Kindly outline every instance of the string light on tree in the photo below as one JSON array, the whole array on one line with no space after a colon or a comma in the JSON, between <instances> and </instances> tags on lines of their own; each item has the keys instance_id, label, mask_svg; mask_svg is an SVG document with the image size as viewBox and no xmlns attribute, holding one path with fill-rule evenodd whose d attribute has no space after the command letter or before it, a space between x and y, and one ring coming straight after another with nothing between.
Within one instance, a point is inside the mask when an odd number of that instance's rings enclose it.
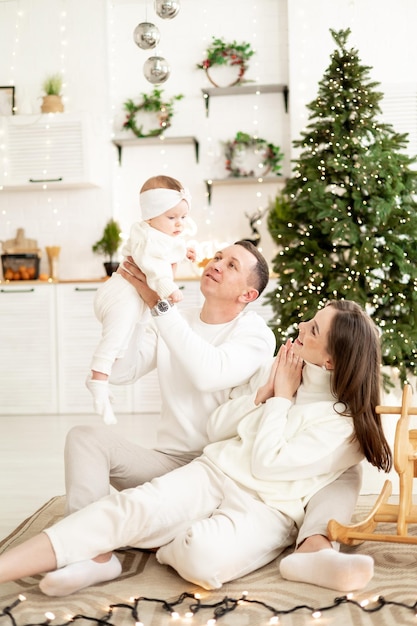
<instances>
[{"instance_id":1,"label":"string light on tree","mask_svg":"<svg viewBox=\"0 0 417 626\"><path fill-rule=\"evenodd\" d=\"M321 81L317 98L308 105L310 122L293 146L301 151L294 167L294 173L274 202L267 222L271 235L282 248L273 261L273 270L281 277L279 290L267 295L279 322L275 330L281 344L292 326L294 305L300 318L309 318L328 298L346 298L355 300L364 306L372 302L372 316L379 327L384 328L382 347L384 365L399 368L402 382L415 370L417 343L417 265L409 262L416 255L417 219L415 159L406 155L407 136L395 132L392 126L378 122L383 94L374 90L377 83L368 81L369 67L362 65L356 50L348 50L346 44L350 33L349 29L332 33L338 46ZM305 285L312 296L306 304L301 300Z\"/></svg>"}]
</instances>

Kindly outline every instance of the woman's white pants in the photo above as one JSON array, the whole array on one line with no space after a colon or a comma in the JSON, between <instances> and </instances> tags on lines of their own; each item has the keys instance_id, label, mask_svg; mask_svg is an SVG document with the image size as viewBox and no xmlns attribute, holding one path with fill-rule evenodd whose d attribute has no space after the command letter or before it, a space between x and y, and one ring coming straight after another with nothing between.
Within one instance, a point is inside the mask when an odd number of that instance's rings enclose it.
<instances>
[{"instance_id":1,"label":"woman's white pants","mask_svg":"<svg viewBox=\"0 0 417 626\"><path fill-rule=\"evenodd\" d=\"M269 507L241 488L208 460L203 457L141 486L107 496L70 515L45 531L51 541L57 560L57 567L88 559L124 546L151 548L158 546L157 558L160 563L171 565L183 578L208 589L219 588L224 582L238 578L268 563L294 542L296 529L293 521L281 513Z\"/></svg>"}]
</instances>

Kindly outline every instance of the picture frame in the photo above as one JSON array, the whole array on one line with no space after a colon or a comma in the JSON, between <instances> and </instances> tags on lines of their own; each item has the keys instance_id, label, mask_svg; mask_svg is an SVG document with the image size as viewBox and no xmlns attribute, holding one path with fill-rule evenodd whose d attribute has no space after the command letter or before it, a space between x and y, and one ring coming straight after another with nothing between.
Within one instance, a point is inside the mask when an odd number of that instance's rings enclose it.
<instances>
[{"instance_id":1,"label":"picture frame","mask_svg":"<svg viewBox=\"0 0 417 626\"><path fill-rule=\"evenodd\" d=\"M15 111L15 86L0 86L0 116L10 115L14 115Z\"/></svg>"}]
</instances>

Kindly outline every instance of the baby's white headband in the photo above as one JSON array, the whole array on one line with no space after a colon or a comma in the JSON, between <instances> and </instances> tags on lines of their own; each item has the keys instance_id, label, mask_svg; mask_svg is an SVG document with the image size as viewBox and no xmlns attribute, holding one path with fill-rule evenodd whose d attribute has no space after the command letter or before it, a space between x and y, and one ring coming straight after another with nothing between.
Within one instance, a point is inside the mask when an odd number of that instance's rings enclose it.
<instances>
[{"instance_id":1,"label":"baby's white headband","mask_svg":"<svg viewBox=\"0 0 417 626\"><path fill-rule=\"evenodd\" d=\"M189 210L191 210L191 195L187 189L183 189L179 191L163 188L157 188L148 190L141 193L139 199L142 217L143 220L147 220L160 215L177 205L182 200L186 200Z\"/></svg>"}]
</instances>

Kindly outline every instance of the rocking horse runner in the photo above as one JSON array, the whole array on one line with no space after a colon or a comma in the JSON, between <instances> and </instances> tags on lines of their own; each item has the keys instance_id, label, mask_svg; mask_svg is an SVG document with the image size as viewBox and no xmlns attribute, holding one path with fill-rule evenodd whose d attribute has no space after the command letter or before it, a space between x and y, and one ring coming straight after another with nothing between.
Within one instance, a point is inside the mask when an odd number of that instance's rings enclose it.
<instances>
[{"instance_id":1,"label":"rocking horse runner","mask_svg":"<svg viewBox=\"0 0 417 626\"><path fill-rule=\"evenodd\" d=\"M379 406L375 410L380 414L400 414L396 429L394 445L394 466L399 478L399 504L393 504L387 503L392 491L392 484L390 480L385 481L380 494L372 510L365 520L353 525L343 525L334 520L330 521L328 527L329 538L350 545L358 544L364 541L375 541L417 544L417 536L408 535L408 525L417 523L417 506L413 504L412 498L413 488L413 480L417 475L417 430L409 430L409 421L410 415L417 415L417 407L410 407L411 395L411 385L406 384L403 390L401 407ZM379 523L388 523L396 524L396 534L387 534L375 532Z\"/></svg>"}]
</instances>

